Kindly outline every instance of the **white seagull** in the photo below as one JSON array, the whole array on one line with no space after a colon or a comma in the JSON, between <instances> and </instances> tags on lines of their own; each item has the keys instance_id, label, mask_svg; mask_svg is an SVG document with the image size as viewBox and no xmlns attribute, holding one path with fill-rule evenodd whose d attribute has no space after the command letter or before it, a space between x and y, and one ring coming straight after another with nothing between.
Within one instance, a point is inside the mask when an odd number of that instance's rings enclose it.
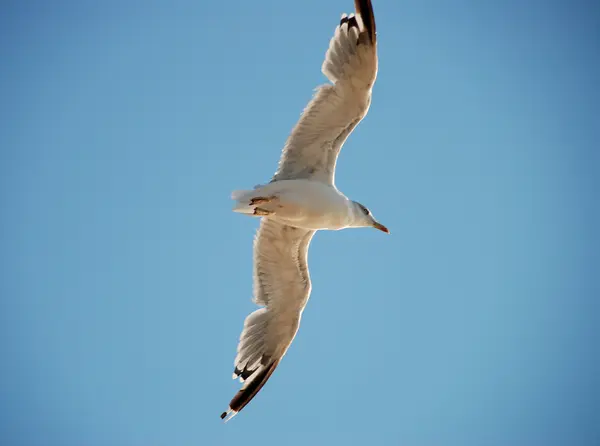
<instances>
[{"instance_id":1,"label":"white seagull","mask_svg":"<svg viewBox=\"0 0 600 446\"><path fill-rule=\"evenodd\" d=\"M302 313L310 295L311 285L307 263L307 250L314 233L321 229L337 230L350 227L373 227L387 233L388 229L377 221L366 207L347 198L333 185L337 157L346 139L367 113L370 105L372 88L377 75L376 28L371 0L354 0L356 14L343 14L332 38L321 70L332 83L319 87L285 144L277 171L269 184L255 187L253 191L234 191L231 196L236 201L234 211L263 218L254 241L254 302L262 307L246 317L238 346L233 378L239 378L243 385L220 417L228 421L249 403L270 377L287 351L298 329Z\"/></svg>"}]
</instances>

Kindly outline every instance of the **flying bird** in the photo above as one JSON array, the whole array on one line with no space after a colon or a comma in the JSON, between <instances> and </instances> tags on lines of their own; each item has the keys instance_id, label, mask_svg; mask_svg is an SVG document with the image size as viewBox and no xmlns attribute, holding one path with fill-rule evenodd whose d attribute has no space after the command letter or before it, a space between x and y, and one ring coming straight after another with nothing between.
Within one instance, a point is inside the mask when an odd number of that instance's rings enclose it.
<instances>
[{"instance_id":1,"label":"flying bird","mask_svg":"<svg viewBox=\"0 0 600 446\"><path fill-rule=\"evenodd\" d=\"M298 330L302 314L311 292L311 284L307 262L307 250L316 230L336 230L353 227L373 227L389 234L388 229L376 220L368 208L357 202L350 200L335 187L334 181L336 161L341 148L347 138L367 113L371 102L371 93L377 74L376 27L371 0L354 0L356 13L343 14L325 56L322 71L332 83L319 87L286 141L276 173L268 184L256 186L253 190L233 191L234 211L261 218L260 226L254 240L254 302L261 307L246 317L237 350L233 379L239 378L243 385L220 417L226 421L232 418L250 402L269 379L287 351Z\"/></svg>"}]
</instances>

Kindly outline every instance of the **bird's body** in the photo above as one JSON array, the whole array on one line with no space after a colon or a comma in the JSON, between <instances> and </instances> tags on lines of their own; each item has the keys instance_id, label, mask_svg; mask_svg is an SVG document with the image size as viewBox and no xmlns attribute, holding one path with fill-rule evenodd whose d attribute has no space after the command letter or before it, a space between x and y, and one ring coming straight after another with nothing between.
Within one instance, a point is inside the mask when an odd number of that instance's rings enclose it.
<instances>
[{"instance_id":1,"label":"bird's body","mask_svg":"<svg viewBox=\"0 0 600 446\"><path fill-rule=\"evenodd\" d=\"M354 207L351 201L334 186L318 181L303 179L274 181L251 191L235 191L231 197L237 201L234 207L234 211L254 215L256 209L263 210L272 220L298 228L317 230L337 230L349 227L354 220Z\"/></svg>"},{"instance_id":2,"label":"bird's body","mask_svg":"<svg viewBox=\"0 0 600 446\"><path fill-rule=\"evenodd\" d=\"M239 341L233 377L239 378L243 385L220 417L229 419L245 407L265 384L287 351L298 330L302 313L311 293L311 284L307 261L308 247L316 230L336 230L351 227L372 227L389 233L386 227L377 222L369 210L359 203L350 200L336 188L334 182L337 157L346 139L367 113L371 103L371 93L377 74L376 28L371 0L354 0L356 14L343 15L331 41L321 70L332 83L319 87L285 144L278 168L270 183L250 191L235 191L231 196L235 200L234 211L262 218L254 243L254 302L262 307L247 316Z\"/></svg>"}]
</instances>

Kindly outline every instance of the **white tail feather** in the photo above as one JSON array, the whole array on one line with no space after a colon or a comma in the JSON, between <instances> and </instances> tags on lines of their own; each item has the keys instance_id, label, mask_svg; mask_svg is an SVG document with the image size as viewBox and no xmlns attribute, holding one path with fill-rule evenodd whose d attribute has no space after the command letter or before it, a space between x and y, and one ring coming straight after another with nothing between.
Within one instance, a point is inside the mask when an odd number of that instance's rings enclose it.
<instances>
[{"instance_id":1,"label":"white tail feather","mask_svg":"<svg viewBox=\"0 0 600 446\"><path fill-rule=\"evenodd\" d=\"M242 199L243 197L252 193L254 191L248 190L234 190L231 194L231 198L234 200L238 201Z\"/></svg>"}]
</instances>

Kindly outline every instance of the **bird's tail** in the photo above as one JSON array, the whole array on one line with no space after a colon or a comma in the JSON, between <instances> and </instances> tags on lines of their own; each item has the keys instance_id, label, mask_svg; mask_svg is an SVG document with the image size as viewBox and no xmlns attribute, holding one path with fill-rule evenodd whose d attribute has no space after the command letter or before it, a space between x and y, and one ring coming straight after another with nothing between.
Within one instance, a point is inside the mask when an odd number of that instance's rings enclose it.
<instances>
[{"instance_id":1,"label":"bird's tail","mask_svg":"<svg viewBox=\"0 0 600 446\"><path fill-rule=\"evenodd\" d=\"M237 201L241 199L245 196L251 193L253 191L245 190L234 190L231 194L231 199L235 200Z\"/></svg>"},{"instance_id":2,"label":"bird's tail","mask_svg":"<svg viewBox=\"0 0 600 446\"><path fill-rule=\"evenodd\" d=\"M260 193L256 191L264 186L260 185L256 185L253 190L235 190L231 193L231 197L235 202L233 207L233 211L236 212L252 215L254 211L255 206L251 206L251 199L256 197L260 195Z\"/></svg>"},{"instance_id":3,"label":"bird's tail","mask_svg":"<svg viewBox=\"0 0 600 446\"><path fill-rule=\"evenodd\" d=\"M231 197L235 202L232 211L252 215L253 213L253 209L250 205L250 200L253 191L247 190L236 190L231 193Z\"/></svg>"}]
</instances>

